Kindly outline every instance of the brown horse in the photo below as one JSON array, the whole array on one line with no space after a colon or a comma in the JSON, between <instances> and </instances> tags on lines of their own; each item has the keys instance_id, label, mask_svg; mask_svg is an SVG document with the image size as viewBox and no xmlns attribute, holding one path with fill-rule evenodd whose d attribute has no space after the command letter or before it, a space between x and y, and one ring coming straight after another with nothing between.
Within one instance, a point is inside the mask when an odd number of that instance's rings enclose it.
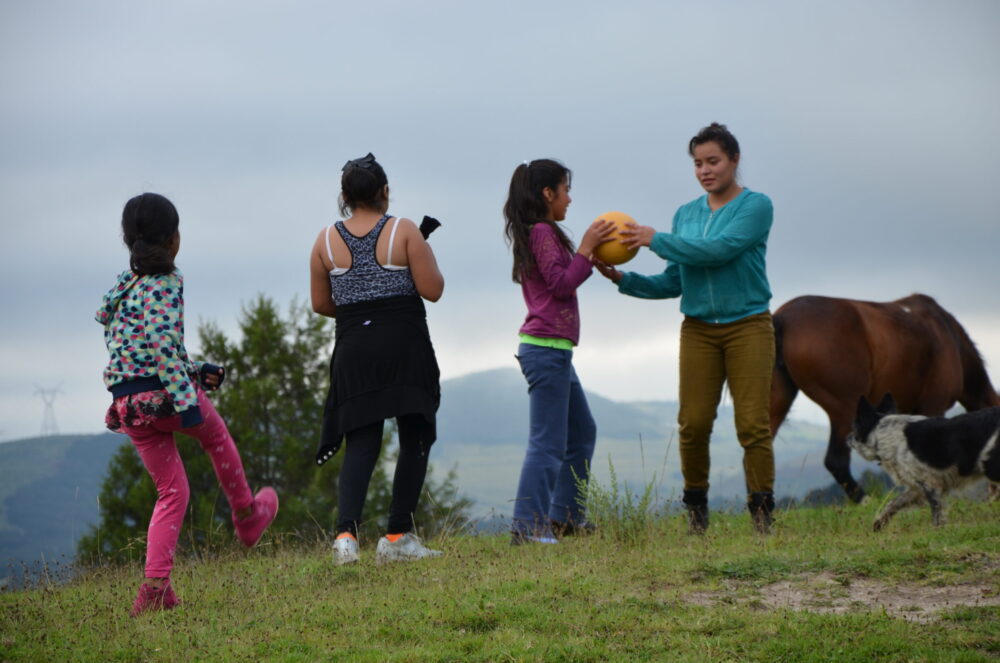
<instances>
[{"instance_id":1,"label":"brown horse","mask_svg":"<svg viewBox=\"0 0 1000 663\"><path fill-rule=\"evenodd\" d=\"M850 473L850 449L846 443L860 395L876 403L885 393L892 393L900 412L940 417L958 401L969 411L1000 404L1000 398L991 383L978 350L958 321L927 295L916 294L892 302L880 303L814 296L797 297L780 307L774 315L777 353L770 400L771 434L776 434L799 390L824 409L832 427L824 464L852 500L858 503L865 494Z\"/></svg>"}]
</instances>

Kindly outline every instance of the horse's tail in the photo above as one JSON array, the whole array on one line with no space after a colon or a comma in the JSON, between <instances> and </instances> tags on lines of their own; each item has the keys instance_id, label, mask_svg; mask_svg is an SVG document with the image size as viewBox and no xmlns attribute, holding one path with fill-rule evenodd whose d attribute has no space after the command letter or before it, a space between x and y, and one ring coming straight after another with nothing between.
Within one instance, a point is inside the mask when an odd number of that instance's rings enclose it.
<instances>
[{"instance_id":1,"label":"horse's tail","mask_svg":"<svg viewBox=\"0 0 1000 663\"><path fill-rule=\"evenodd\" d=\"M784 318L780 310L773 317L775 340L775 363L772 381L770 404L770 419L772 436L776 434L779 427L786 417L799 390L789 371L785 361L783 347L784 325Z\"/></svg>"}]
</instances>

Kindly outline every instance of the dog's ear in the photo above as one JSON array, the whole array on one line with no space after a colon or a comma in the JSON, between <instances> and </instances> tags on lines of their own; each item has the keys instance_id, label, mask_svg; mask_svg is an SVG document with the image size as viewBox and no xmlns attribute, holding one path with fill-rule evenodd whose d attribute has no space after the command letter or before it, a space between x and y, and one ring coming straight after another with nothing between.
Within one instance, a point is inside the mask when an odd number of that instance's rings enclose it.
<instances>
[{"instance_id":1,"label":"dog's ear","mask_svg":"<svg viewBox=\"0 0 1000 663\"><path fill-rule=\"evenodd\" d=\"M872 430L876 428L882 416L863 394L859 399L855 418L852 427L851 435L848 437L849 443L852 438L857 441L857 444L863 445L867 443L868 437ZM851 444L852 447L859 448L855 444Z\"/></svg>"},{"instance_id":2,"label":"dog's ear","mask_svg":"<svg viewBox=\"0 0 1000 663\"><path fill-rule=\"evenodd\" d=\"M862 394L859 398L856 410L856 417L859 419L874 414L875 410L866 397Z\"/></svg>"},{"instance_id":3,"label":"dog's ear","mask_svg":"<svg viewBox=\"0 0 1000 663\"><path fill-rule=\"evenodd\" d=\"M896 414L898 410L896 403L891 393L886 393L881 400L876 408L879 413L886 414Z\"/></svg>"}]
</instances>

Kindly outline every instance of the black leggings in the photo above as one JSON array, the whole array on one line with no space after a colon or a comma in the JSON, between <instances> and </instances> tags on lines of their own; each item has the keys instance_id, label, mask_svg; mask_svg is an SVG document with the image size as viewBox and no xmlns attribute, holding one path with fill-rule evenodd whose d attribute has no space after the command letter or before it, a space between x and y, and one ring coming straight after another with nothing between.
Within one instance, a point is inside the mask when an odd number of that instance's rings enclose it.
<instances>
[{"instance_id":1,"label":"black leggings","mask_svg":"<svg viewBox=\"0 0 1000 663\"><path fill-rule=\"evenodd\" d=\"M346 433L345 454L339 480L339 515L337 533L350 532L356 537L370 481L381 452L384 421L378 421ZM413 530L413 518L425 478L428 462L428 453L422 447L419 432L423 424L421 415L404 415L397 418L400 448L394 476L387 533L404 533Z\"/></svg>"}]
</instances>

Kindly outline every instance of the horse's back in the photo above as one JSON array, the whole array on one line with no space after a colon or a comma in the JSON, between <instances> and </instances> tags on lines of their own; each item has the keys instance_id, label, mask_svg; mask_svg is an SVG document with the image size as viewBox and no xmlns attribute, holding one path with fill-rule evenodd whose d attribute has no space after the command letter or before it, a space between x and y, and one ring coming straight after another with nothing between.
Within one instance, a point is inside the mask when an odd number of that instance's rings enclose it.
<instances>
[{"instance_id":1,"label":"horse's back","mask_svg":"<svg viewBox=\"0 0 1000 663\"><path fill-rule=\"evenodd\" d=\"M893 394L903 412L940 414L958 399L962 391L962 361L959 343L952 325L958 322L927 295L915 294L892 302L876 302L815 296L803 296L791 300L775 312L776 325L781 331L784 361L790 374L803 391L830 413L830 408L809 392L815 391L834 408L853 407L859 395L864 395L874 402L887 392Z\"/></svg>"},{"instance_id":2,"label":"horse's back","mask_svg":"<svg viewBox=\"0 0 1000 663\"><path fill-rule=\"evenodd\" d=\"M866 393L870 382L872 358L861 314L853 300L809 295L795 298L781 306L774 314L775 325L779 347L778 360L794 382L805 394L832 415L846 407L853 408L856 401L845 403L843 393Z\"/></svg>"},{"instance_id":3,"label":"horse's back","mask_svg":"<svg viewBox=\"0 0 1000 663\"><path fill-rule=\"evenodd\" d=\"M877 305L879 314L866 317L870 339L876 359L872 389L869 398L879 398L887 392L895 396L901 411L929 415L941 414L953 405L962 395L963 383L962 340L955 334L958 323L932 298L918 293L895 301Z\"/></svg>"}]
</instances>

